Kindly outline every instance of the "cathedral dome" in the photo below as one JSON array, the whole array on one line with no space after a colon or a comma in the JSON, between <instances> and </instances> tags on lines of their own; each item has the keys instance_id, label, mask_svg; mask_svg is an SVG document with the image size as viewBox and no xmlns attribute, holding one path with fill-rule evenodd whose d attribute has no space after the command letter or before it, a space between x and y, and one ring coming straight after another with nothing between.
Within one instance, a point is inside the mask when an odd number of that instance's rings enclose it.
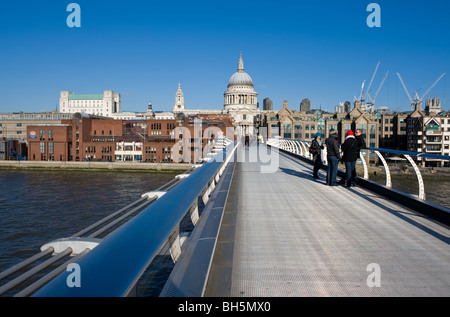
<instances>
[{"instance_id":1,"label":"cathedral dome","mask_svg":"<svg viewBox=\"0 0 450 317\"><path fill-rule=\"evenodd\" d=\"M249 86L253 88L253 83L251 77L244 71L244 67L242 57L242 53L239 60L238 68L237 72L231 76L231 77L229 81L228 87L233 86Z\"/></svg>"},{"instance_id":2,"label":"cathedral dome","mask_svg":"<svg viewBox=\"0 0 450 317\"><path fill-rule=\"evenodd\" d=\"M238 85L244 85L253 87L253 83L251 78L247 73L239 71L232 75L232 76L229 81L228 87Z\"/></svg>"}]
</instances>

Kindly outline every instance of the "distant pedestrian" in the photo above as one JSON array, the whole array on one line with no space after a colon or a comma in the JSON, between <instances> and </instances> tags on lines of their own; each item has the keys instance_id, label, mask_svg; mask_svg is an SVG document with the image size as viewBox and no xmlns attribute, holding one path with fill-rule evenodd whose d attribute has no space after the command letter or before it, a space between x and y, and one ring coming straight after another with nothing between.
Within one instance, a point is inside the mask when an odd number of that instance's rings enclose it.
<instances>
[{"instance_id":1,"label":"distant pedestrian","mask_svg":"<svg viewBox=\"0 0 450 317\"><path fill-rule=\"evenodd\" d=\"M344 142L341 147L343 154L342 159L345 165L346 171L346 179L347 187L350 187L352 185L356 185L356 164L358 151L358 142L356 139L352 130L348 130L346 136L346 138Z\"/></svg>"},{"instance_id":2,"label":"distant pedestrian","mask_svg":"<svg viewBox=\"0 0 450 317\"><path fill-rule=\"evenodd\" d=\"M245 146L249 147L250 136L247 134L245 136Z\"/></svg>"},{"instance_id":3,"label":"distant pedestrian","mask_svg":"<svg viewBox=\"0 0 450 317\"><path fill-rule=\"evenodd\" d=\"M313 178L319 179L318 172L322 166L321 151L324 147L321 140L321 134L319 133L315 133L313 141L312 139L311 145L309 149L310 152L313 156L314 165L313 172Z\"/></svg>"},{"instance_id":4,"label":"distant pedestrian","mask_svg":"<svg viewBox=\"0 0 450 317\"><path fill-rule=\"evenodd\" d=\"M338 140L337 131L331 128L329 132L329 136L325 142L327 150L327 158L328 162L327 173L327 185L332 186L337 186L336 181L337 174L338 168L338 161L340 160L339 145Z\"/></svg>"}]
</instances>

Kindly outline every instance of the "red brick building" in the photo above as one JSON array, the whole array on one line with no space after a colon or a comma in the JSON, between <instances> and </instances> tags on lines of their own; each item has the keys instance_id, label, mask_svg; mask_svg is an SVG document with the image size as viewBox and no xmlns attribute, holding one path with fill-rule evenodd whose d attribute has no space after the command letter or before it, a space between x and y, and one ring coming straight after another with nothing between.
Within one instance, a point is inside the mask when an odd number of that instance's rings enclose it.
<instances>
[{"instance_id":1,"label":"red brick building","mask_svg":"<svg viewBox=\"0 0 450 317\"><path fill-rule=\"evenodd\" d=\"M28 149L28 160L37 161L65 161L70 160L70 137L72 132L70 124L60 124L58 125L43 125L29 126L27 127Z\"/></svg>"},{"instance_id":2,"label":"red brick building","mask_svg":"<svg viewBox=\"0 0 450 317\"><path fill-rule=\"evenodd\" d=\"M232 129L232 119L227 115L200 115L188 117L179 117L175 119L161 119L117 120L109 118L75 114L73 120L62 120L62 124L54 125L42 125L28 126L27 130L28 148L28 159L35 161L123 161L156 162L198 162L204 149L217 134L227 135L227 128Z\"/></svg>"}]
</instances>

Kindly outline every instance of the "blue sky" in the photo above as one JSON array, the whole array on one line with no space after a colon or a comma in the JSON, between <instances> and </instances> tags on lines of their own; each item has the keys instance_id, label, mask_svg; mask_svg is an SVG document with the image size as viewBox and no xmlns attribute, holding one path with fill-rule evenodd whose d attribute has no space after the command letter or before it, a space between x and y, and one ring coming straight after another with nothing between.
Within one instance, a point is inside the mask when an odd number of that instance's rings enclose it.
<instances>
[{"instance_id":1,"label":"blue sky","mask_svg":"<svg viewBox=\"0 0 450 317\"><path fill-rule=\"evenodd\" d=\"M392 110L405 111L410 109L410 102L396 74L400 73L412 95L415 89L424 93L442 73L450 71L450 5L448 1L371 1L359 0L337 1L307 1L201 0L179 1L54 0L26 1L3 1L0 8L0 112L34 112L54 110L58 104L60 90L68 90L80 94L98 94L106 90L114 90L122 95L122 111L145 111L150 100L155 110L172 110L177 86L181 82L187 109L223 109L223 94L226 90L229 79L237 69L239 54L243 54L245 70L252 78L261 108L263 99L267 97L273 101L275 109L280 109L284 100L288 101L291 109L298 109L302 98L310 98L313 107L334 111L334 106L359 94L362 82L369 82L378 62L382 62L372 86L372 94L376 91L385 73L391 71L377 99L376 106L389 106ZM441 97L444 110L450 110L448 91L450 79L448 73L428 95ZM69 28L65 22L69 14L65 8L73 1L81 6L81 28ZM370 2L377 2L381 8L381 28L369 28L365 22L369 14L366 9Z\"/></svg>"}]
</instances>

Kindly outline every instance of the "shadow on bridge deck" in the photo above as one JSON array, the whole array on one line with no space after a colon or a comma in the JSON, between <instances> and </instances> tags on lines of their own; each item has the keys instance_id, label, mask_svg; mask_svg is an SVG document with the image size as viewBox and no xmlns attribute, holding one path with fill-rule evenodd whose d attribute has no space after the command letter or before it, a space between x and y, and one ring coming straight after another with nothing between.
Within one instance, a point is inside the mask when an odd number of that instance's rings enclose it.
<instances>
[{"instance_id":1,"label":"shadow on bridge deck","mask_svg":"<svg viewBox=\"0 0 450 317\"><path fill-rule=\"evenodd\" d=\"M261 162L247 159L252 156L245 147L240 153L242 159L236 165L207 286L205 296L257 297L292 296L448 296L450 292L450 264L449 228L375 193L361 187L325 186L325 173L320 172L321 180L312 179L312 166L280 152L277 169L270 173L261 173Z\"/></svg>"}]
</instances>

